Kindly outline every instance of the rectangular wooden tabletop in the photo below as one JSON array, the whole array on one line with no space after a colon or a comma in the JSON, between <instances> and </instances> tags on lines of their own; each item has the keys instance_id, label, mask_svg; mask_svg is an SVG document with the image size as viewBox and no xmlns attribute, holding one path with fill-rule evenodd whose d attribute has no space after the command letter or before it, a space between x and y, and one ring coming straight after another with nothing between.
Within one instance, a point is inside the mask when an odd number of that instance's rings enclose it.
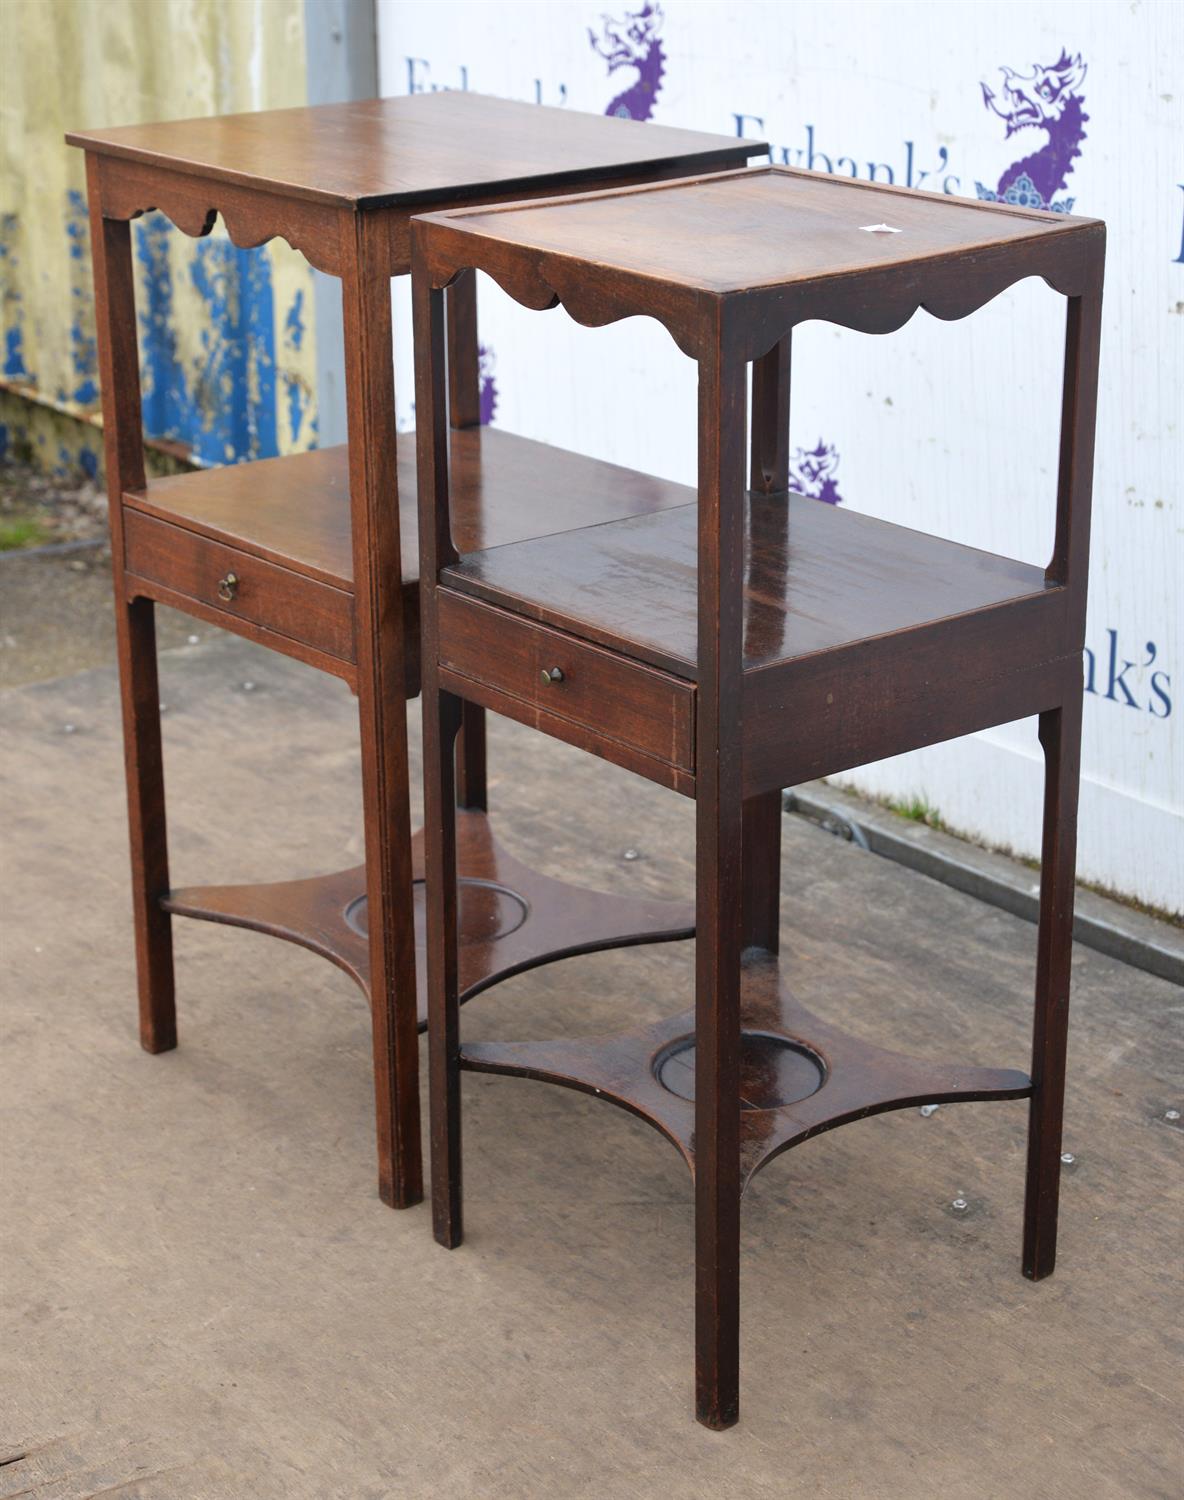
<instances>
[{"instance_id":1,"label":"rectangular wooden tabletop","mask_svg":"<svg viewBox=\"0 0 1184 1500\"><path fill-rule=\"evenodd\" d=\"M722 293L778 286L923 261L1090 229L1096 221L857 181L836 175L766 167L696 179L583 194L579 196L432 214L430 222L532 252L555 255L687 288Z\"/></svg>"},{"instance_id":2,"label":"rectangular wooden tabletop","mask_svg":"<svg viewBox=\"0 0 1184 1500\"><path fill-rule=\"evenodd\" d=\"M364 209L431 204L472 195L499 195L553 183L556 190L642 170L706 170L719 165L738 166L766 148L759 142L459 92L440 93L176 121L70 133L67 142L95 152L314 201Z\"/></svg>"}]
</instances>

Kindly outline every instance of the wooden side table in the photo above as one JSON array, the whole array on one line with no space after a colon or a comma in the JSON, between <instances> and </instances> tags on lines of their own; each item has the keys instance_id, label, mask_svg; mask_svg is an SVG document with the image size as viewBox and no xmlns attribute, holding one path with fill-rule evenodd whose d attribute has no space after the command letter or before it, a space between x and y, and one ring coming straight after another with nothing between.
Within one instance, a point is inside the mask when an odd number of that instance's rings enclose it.
<instances>
[{"instance_id":1,"label":"wooden side table","mask_svg":"<svg viewBox=\"0 0 1184 1500\"><path fill-rule=\"evenodd\" d=\"M652 1123L683 1153L695 1179L697 1417L717 1429L737 1420L739 1209L744 1184L777 1154L841 1123L924 1101L1031 1099L1022 1266L1036 1280L1054 1266L1070 964L1088 540L1104 242L1104 225L775 168L690 182L426 217L413 226L423 605L434 1228L444 1245L461 1241L459 1074L463 1069L544 1079L610 1099ZM1037 713L1047 770L1032 1072L923 1060L868 1045L798 1007L781 976L777 956L778 848L764 811L781 787ZM469 702L491 708L694 797L697 811L697 958L694 1010L606 1039L460 1045L453 741ZM891 333L921 307L945 320L967 316L1019 278L1037 275L1069 299L1054 555L1042 570L787 493L790 336L795 323L818 318L870 333ZM477 266L528 308L561 305L589 326L641 313L658 319L699 369L699 480L682 505L563 535L468 554L449 522L466 508L463 474L447 474L442 289ZM751 483L746 486L747 364L752 363Z\"/></svg>"},{"instance_id":2,"label":"wooden side table","mask_svg":"<svg viewBox=\"0 0 1184 1500\"><path fill-rule=\"evenodd\" d=\"M410 832L405 702L418 691L418 600L412 443L396 444L389 279L409 271L409 218L424 208L561 192L583 185L657 180L741 165L759 144L463 94L441 94L70 134L68 141L86 150L129 803L141 1040L150 1053L176 1046L171 917L180 914L262 930L316 950L352 974L372 1003L380 1195L402 1207L423 1197L418 1110L415 901L423 861ZM154 632L155 603L170 605L344 679L359 697L366 866L329 877L267 886L170 890ZM252 247L280 235L343 285L349 447L147 482L142 439L130 220L155 207L189 236L207 235L220 212L234 244ZM693 923L686 907L591 897L526 870L497 849L485 821L484 724L479 710L465 717L458 780L464 889L462 987L468 997L503 975L569 953L613 944L689 936ZM474 546L509 541L676 502L679 495L659 482L625 491L610 468L479 426L476 302L472 277L460 279L450 295L453 462L471 500L458 527Z\"/></svg>"}]
</instances>

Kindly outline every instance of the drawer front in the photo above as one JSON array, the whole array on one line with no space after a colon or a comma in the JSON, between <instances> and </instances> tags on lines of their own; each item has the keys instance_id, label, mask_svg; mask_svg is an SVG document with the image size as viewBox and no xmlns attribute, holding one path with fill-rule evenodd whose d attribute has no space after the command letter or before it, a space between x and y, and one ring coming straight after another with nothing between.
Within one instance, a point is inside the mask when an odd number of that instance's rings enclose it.
<instances>
[{"instance_id":1,"label":"drawer front","mask_svg":"<svg viewBox=\"0 0 1184 1500\"><path fill-rule=\"evenodd\" d=\"M694 773L694 686L658 670L627 659L568 634L542 626L442 588L439 592L439 663L445 670L505 694L537 711L542 729L547 715L581 726L593 738L625 746L664 764Z\"/></svg>"},{"instance_id":2,"label":"drawer front","mask_svg":"<svg viewBox=\"0 0 1184 1500\"><path fill-rule=\"evenodd\" d=\"M353 595L344 591L126 507L124 511L125 569L131 574L221 612L231 619L239 619L351 663L355 659Z\"/></svg>"}]
</instances>

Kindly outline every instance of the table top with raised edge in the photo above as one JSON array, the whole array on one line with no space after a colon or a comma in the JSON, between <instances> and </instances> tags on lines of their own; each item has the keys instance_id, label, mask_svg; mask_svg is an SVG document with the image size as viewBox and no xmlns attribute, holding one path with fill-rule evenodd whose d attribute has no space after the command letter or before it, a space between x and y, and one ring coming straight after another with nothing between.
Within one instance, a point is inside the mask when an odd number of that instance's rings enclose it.
<instances>
[{"instance_id":1,"label":"table top with raised edge","mask_svg":"<svg viewBox=\"0 0 1184 1500\"><path fill-rule=\"evenodd\" d=\"M438 93L184 120L67 133L67 143L97 153L303 199L359 209L417 205L554 184L557 190L618 174L683 167L695 170L742 163L768 148L761 142L461 92Z\"/></svg>"},{"instance_id":2,"label":"table top with raised edge","mask_svg":"<svg viewBox=\"0 0 1184 1500\"><path fill-rule=\"evenodd\" d=\"M431 213L419 221L533 253L718 295L785 286L957 257L998 246L1096 230L1101 221L966 199L777 166L765 166L702 177L525 202Z\"/></svg>"}]
</instances>

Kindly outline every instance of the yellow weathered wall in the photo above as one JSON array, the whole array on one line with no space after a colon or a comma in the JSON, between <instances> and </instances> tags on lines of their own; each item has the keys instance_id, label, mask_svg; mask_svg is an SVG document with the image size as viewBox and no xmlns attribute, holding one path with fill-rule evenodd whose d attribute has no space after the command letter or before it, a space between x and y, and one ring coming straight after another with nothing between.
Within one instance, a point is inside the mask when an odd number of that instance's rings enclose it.
<instances>
[{"instance_id":1,"label":"yellow weathered wall","mask_svg":"<svg viewBox=\"0 0 1184 1500\"><path fill-rule=\"evenodd\" d=\"M82 153L63 144L65 130L298 105L306 100L303 0L4 0L0 85L0 295L5 346L0 352L6 422L18 422L24 396L92 421L98 403L94 380L93 319ZM188 240L155 214L134 226L147 431L183 443L202 463L302 450L315 444L315 357L311 275L303 260L282 241L246 253L231 247L218 226L208 241ZM42 419L27 425L37 455L48 467L92 467L98 446L94 429L61 421L58 453Z\"/></svg>"}]
</instances>

